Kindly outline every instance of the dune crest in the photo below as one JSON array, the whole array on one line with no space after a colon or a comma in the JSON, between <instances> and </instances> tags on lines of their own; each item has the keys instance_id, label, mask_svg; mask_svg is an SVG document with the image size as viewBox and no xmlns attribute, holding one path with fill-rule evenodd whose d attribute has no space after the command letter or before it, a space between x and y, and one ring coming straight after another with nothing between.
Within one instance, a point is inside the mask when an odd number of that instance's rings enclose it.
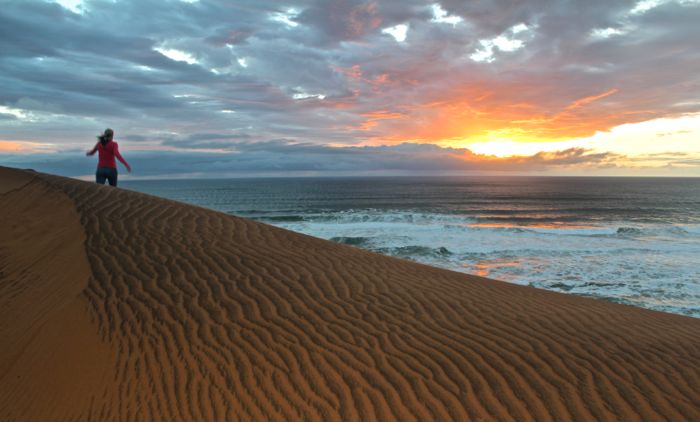
<instances>
[{"instance_id":1,"label":"dune crest","mask_svg":"<svg viewBox=\"0 0 700 422\"><path fill-rule=\"evenodd\" d=\"M94 389L102 387L113 368L112 349L100 340L89 311L89 304L83 293L88 285L90 269L84 249L85 238L80 220L72 201L61 192L40 180L39 176L26 172L0 170L0 209L2 213L0 220L0 340L0 420L44 420L61 419L78 415L74 410L89 407Z\"/></svg>"},{"instance_id":2,"label":"dune crest","mask_svg":"<svg viewBox=\"0 0 700 422\"><path fill-rule=\"evenodd\" d=\"M700 419L700 320L502 283L386 257L236 217L138 193L43 174L0 168L0 333L4 339L0 360L0 419L179 420L577 420Z\"/></svg>"}]
</instances>

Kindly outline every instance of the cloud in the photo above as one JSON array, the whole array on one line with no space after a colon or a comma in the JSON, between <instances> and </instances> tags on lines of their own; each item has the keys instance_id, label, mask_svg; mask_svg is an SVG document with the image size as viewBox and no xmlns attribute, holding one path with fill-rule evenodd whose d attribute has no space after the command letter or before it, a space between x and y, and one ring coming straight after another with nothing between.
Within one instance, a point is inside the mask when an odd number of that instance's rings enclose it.
<instances>
[{"instance_id":1,"label":"cloud","mask_svg":"<svg viewBox=\"0 0 700 422\"><path fill-rule=\"evenodd\" d=\"M465 148L445 148L434 145L405 143L391 146L332 147L308 143L299 143L281 139L258 142L238 141L233 148L230 143L218 143L217 137L204 134L192 139L184 139L169 141L186 145L190 142L197 142L203 150L188 152L158 151L124 151L123 153L134 169L134 175L140 177L152 177L160 175L182 176L194 174L198 176L223 177L275 174L312 174L316 175L361 174L453 174L493 171L510 173L554 170L578 165L610 167L620 156L608 153L596 153L580 148L573 148L563 151L536 154L531 156L502 158L478 155ZM88 159L79 151L70 153L21 155L8 155L6 159L8 164L16 167L33 168L38 171L74 176L87 175L94 171L94 159ZM220 149L220 152L202 151Z\"/></svg>"},{"instance_id":2,"label":"cloud","mask_svg":"<svg viewBox=\"0 0 700 422\"><path fill-rule=\"evenodd\" d=\"M589 136L625 124L700 112L700 51L695 40L700 39L700 3L670 0L634 11L635 2L594 0L585 3L556 0L497 0L489 2L394 0L291 0L283 4L270 0L167 2L153 0L85 1L78 5L40 0L8 0L0 8L0 108L13 110L14 118L0 115L0 133L6 139L45 143L49 139L57 150L80 147L107 126L144 149L175 149L186 155L197 149L232 151L240 144L279 138L320 147L420 143L463 146L492 139L556 141ZM390 36L383 32L392 28L406 28L408 36ZM484 61L474 61L472 56L482 50ZM210 139L197 139L198 134L211 134Z\"/></svg>"},{"instance_id":3,"label":"cloud","mask_svg":"<svg viewBox=\"0 0 700 422\"><path fill-rule=\"evenodd\" d=\"M382 23L382 19L379 13L377 3L373 1L343 0L317 0L304 10L295 20L314 29L320 34L319 40L323 43L336 43L342 41L359 40L378 28Z\"/></svg>"},{"instance_id":4,"label":"cloud","mask_svg":"<svg viewBox=\"0 0 700 422\"><path fill-rule=\"evenodd\" d=\"M210 133L197 133L184 136L166 136L158 139L163 146L185 149L208 150L229 151L233 151L237 150L237 142L252 139L251 135L243 133L230 134Z\"/></svg>"},{"instance_id":5,"label":"cloud","mask_svg":"<svg viewBox=\"0 0 700 422\"><path fill-rule=\"evenodd\" d=\"M571 148L563 151L547 152L541 152L529 157L516 157L509 159L529 166L545 165L543 166L560 166L564 165L568 166L581 164L596 165L602 164L613 165L615 159L624 158L617 154L607 152L605 153L594 153L587 149L583 148Z\"/></svg>"},{"instance_id":6,"label":"cloud","mask_svg":"<svg viewBox=\"0 0 700 422\"><path fill-rule=\"evenodd\" d=\"M219 47L241 45L247 42L248 38L252 35L253 31L249 29L234 29L222 28L220 31L206 38L206 41L211 43L215 46Z\"/></svg>"},{"instance_id":7,"label":"cloud","mask_svg":"<svg viewBox=\"0 0 700 422\"><path fill-rule=\"evenodd\" d=\"M0 113L0 120L16 120L19 118L13 114L5 113Z\"/></svg>"}]
</instances>

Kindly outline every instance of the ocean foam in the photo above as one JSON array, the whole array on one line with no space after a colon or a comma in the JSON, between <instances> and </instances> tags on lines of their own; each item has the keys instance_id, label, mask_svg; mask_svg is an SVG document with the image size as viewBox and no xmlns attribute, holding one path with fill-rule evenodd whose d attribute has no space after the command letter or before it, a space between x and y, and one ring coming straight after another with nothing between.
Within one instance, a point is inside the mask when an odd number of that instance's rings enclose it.
<instances>
[{"instance_id":1,"label":"ocean foam","mask_svg":"<svg viewBox=\"0 0 700 422\"><path fill-rule=\"evenodd\" d=\"M385 254L445 268L557 291L602 298L618 302L700 317L700 266L696 265L700 256L700 226L611 224L585 227L540 227L507 225L499 226L475 226L476 220L472 217L455 214L373 210L348 210L334 213L311 213L293 221L268 220L273 224L296 231Z\"/></svg>"}]
</instances>

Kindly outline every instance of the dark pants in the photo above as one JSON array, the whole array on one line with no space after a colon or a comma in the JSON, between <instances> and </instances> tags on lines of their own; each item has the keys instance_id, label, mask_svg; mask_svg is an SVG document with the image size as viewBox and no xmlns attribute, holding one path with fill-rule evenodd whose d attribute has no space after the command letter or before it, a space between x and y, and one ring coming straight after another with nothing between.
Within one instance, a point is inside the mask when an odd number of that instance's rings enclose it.
<instances>
[{"instance_id":1,"label":"dark pants","mask_svg":"<svg viewBox=\"0 0 700 422\"><path fill-rule=\"evenodd\" d=\"M117 186L117 180L118 176L116 168L106 167L98 167L96 173L96 182L99 184L104 184L106 179L108 181L110 186Z\"/></svg>"}]
</instances>

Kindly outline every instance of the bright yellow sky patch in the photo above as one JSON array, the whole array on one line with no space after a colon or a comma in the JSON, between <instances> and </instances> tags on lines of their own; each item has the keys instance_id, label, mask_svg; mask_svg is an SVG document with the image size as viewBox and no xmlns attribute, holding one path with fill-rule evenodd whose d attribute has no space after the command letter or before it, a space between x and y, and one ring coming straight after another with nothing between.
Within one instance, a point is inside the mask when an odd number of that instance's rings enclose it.
<instances>
[{"instance_id":1,"label":"bright yellow sky patch","mask_svg":"<svg viewBox=\"0 0 700 422\"><path fill-rule=\"evenodd\" d=\"M644 158L654 161L652 156L670 153L684 153L691 157L700 158L700 113L676 118L664 118L617 126L608 131L601 131L589 137L550 141L545 141L519 136L517 130L493 131L487 136L472 140L452 140L444 143L445 146L464 147L478 154L500 157L519 156L530 156L540 152L551 152L574 148L585 148L597 152L611 152L634 158Z\"/></svg>"}]
</instances>

